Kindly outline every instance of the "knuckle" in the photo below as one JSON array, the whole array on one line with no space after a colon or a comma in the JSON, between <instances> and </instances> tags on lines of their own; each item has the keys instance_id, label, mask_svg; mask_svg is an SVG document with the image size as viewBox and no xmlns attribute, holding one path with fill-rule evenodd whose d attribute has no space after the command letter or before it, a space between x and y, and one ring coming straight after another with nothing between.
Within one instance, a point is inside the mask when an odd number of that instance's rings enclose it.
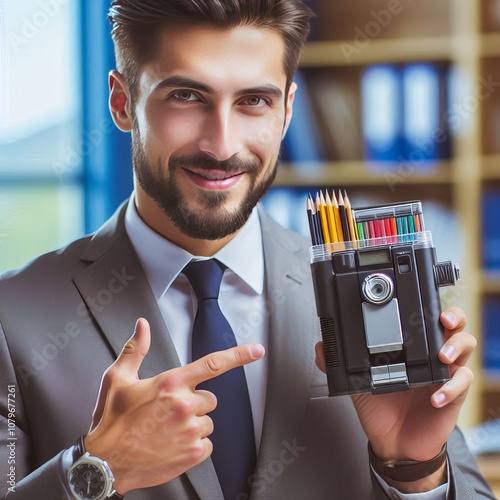
<instances>
[{"instance_id":1,"label":"knuckle","mask_svg":"<svg viewBox=\"0 0 500 500\"><path fill-rule=\"evenodd\" d=\"M129 341L130 342L127 342L123 348L122 354L131 354L135 353L137 347L133 342Z\"/></svg>"},{"instance_id":2,"label":"knuckle","mask_svg":"<svg viewBox=\"0 0 500 500\"><path fill-rule=\"evenodd\" d=\"M204 358L204 363L206 370L210 373L218 373L222 368L223 364L221 359L220 356L214 353L209 355Z\"/></svg>"},{"instance_id":3,"label":"knuckle","mask_svg":"<svg viewBox=\"0 0 500 500\"><path fill-rule=\"evenodd\" d=\"M209 393L208 400L208 412L213 411L217 406L218 402L217 398L214 393Z\"/></svg>"},{"instance_id":4,"label":"knuckle","mask_svg":"<svg viewBox=\"0 0 500 500\"><path fill-rule=\"evenodd\" d=\"M477 339L473 336L469 334L470 339L470 343L473 350L474 349L477 347L478 343Z\"/></svg>"},{"instance_id":5,"label":"knuckle","mask_svg":"<svg viewBox=\"0 0 500 500\"><path fill-rule=\"evenodd\" d=\"M194 437L199 436L202 434L202 427L201 422L197 419L191 419L191 421L187 424L185 432L188 436Z\"/></svg>"},{"instance_id":6,"label":"knuckle","mask_svg":"<svg viewBox=\"0 0 500 500\"><path fill-rule=\"evenodd\" d=\"M171 408L172 412L180 418L185 418L193 413L195 405L191 399L187 398L179 398L181 397L175 399L172 403Z\"/></svg>"},{"instance_id":7,"label":"knuckle","mask_svg":"<svg viewBox=\"0 0 500 500\"><path fill-rule=\"evenodd\" d=\"M208 417L210 416L205 416L206 420L206 431L205 433L207 436L212 434L214 430L214 424L212 418Z\"/></svg>"},{"instance_id":8,"label":"knuckle","mask_svg":"<svg viewBox=\"0 0 500 500\"><path fill-rule=\"evenodd\" d=\"M472 383L472 382L474 379L474 375L473 371L469 368L465 366L463 367L461 367L462 376L466 379L467 382Z\"/></svg>"},{"instance_id":9,"label":"knuckle","mask_svg":"<svg viewBox=\"0 0 500 500\"><path fill-rule=\"evenodd\" d=\"M109 385L113 385L117 381L119 377L119 373L117 368L113 365L104 373L103 378L103 382Z\"/></svg>"},{"instance_id":10,"label":"knuckle","mask_svg":"<svg viewBox=\"0 0 500 500\"><path fill-rule=\"evenodd\" d=\"M197 463L201 462L205 458L207 450L206 444L203 443L203 441L209 441L207 440L203 440L199 439L191 446L188 455L188 459L190 462ZM211 454L211 447L209 450Z\"/></svg>"},{"instance_id":11,"label":"knuckle","mask_svg":"<svg viewBox=\"0 0 500 500\"><path fill-rule=\"evenodd\" d=\"M177 375L177 372L171 371L164 375L161 380L161 388L164 392L169 393L174 393L178 391L181 385L180 376Z\"/></svg>"},{"instance_id":12,"label":"knuckle","mask_svg":"<svg viewBox=\"0 0 500 500\"><path fill-rule=\"evenodd\" d=\"M238 365L242 365L245 364L247 356L246 357L247 352L246 348L240 347L234 350L234 354L236 361Z\"/></svg>"}]
</instances>

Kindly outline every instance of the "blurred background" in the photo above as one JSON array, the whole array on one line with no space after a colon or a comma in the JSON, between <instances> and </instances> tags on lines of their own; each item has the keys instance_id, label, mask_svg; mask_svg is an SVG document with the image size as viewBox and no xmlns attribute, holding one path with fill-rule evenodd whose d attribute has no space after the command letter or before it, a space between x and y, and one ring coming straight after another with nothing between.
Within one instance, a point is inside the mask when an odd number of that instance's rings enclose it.
<instances>
[{"instance_id":1,"label":"blurred background","mask_svg":"<svg viewBox=\"0 0 500 500\"><path fill-rule=\"evenodd\" d=\"M491 481L500 483L500 0L307 0L317 14L296 78L299 87L292 124L284 141L277 181L262 202L275 218L288 227L307 235L306 197L320 189L347 191L353 208L368 204L421 199L427 228L432 232L439 259L460 262L463 280L456 287L443 289L443 305L459 305L468 313L469 328L478 338L479 346L471 364L476 377L460 422ZM61 246L98 228L131 193L130 137L115 129L107 109L107 72L115 66L106 13L110 0L0 0L0 271L19 267L37 255Z\"/></svg>"}]
</instances>

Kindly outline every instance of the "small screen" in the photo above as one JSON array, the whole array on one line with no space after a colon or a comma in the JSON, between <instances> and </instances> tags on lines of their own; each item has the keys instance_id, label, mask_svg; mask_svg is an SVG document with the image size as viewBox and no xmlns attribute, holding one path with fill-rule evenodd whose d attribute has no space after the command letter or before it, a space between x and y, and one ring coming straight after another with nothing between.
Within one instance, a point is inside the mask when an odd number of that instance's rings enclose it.
<instances>
[{"instance_id":1,"label":"small screen","mask_svg":"<svg viewBox=\"0 0 500 500\"><path fill-rule=\"evenodd\" d=\"M389 249L377 249L379 250L367 251L359 251L359 262L361 266L374 265L388 263L392 262L391 261L390 253Z\"/></svg>"}]
</instances>

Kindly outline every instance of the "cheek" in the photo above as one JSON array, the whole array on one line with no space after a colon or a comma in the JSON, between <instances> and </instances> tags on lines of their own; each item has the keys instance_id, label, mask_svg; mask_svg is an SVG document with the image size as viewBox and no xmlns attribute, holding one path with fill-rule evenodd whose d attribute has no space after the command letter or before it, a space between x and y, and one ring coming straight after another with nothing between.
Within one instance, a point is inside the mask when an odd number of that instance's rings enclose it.
<instances>
[{"instance_id":1,"label":"cheek","mask_svg":"<svg viewBox=\"0 0 500 500\"><path fill-rule=\"evenodd\" d=\"M251 139L252 148L256 154L267 161L269 161L269 158L276 155L279 149L281 143L283 131L283 118L279 116L272 116L266 117L252 128Z\"/></svg>"},{"instance_id":2,"label":"cheek","mask_svg":"<svg viewBox=\"0 0 500 500\"><path fill-rule=\"evenodd\" d=\"M171 112L160 113L150 112L147 118L148 135L153 139L155 143L170 150L175 150L192 145L198 139L201 127L200 120L195 117L184 114Z\"/></svg>"}]
</instances>

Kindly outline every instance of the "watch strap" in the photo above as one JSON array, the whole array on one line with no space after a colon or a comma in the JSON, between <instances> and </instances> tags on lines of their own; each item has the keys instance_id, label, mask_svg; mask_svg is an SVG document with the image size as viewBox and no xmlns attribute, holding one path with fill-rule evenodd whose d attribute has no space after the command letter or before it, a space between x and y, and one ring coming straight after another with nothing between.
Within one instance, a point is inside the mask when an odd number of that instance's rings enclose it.
<instances>
[{"instance_id":1,"label":"watch strap","mask_svg":"<svg viewBox=\"0 0 500 500\"><path fill-rule=\"evenodd\" d=\"M370 463L373 468L380 476L401 482L412 482L420 480L431 475L439 470L446 461L447 457L447 448L446 443L435 457L426 461L400 461L396 460L382 461L375 455L371 447L370 443L368 443L368 450Z\"/></svg>"}]
</instances>

